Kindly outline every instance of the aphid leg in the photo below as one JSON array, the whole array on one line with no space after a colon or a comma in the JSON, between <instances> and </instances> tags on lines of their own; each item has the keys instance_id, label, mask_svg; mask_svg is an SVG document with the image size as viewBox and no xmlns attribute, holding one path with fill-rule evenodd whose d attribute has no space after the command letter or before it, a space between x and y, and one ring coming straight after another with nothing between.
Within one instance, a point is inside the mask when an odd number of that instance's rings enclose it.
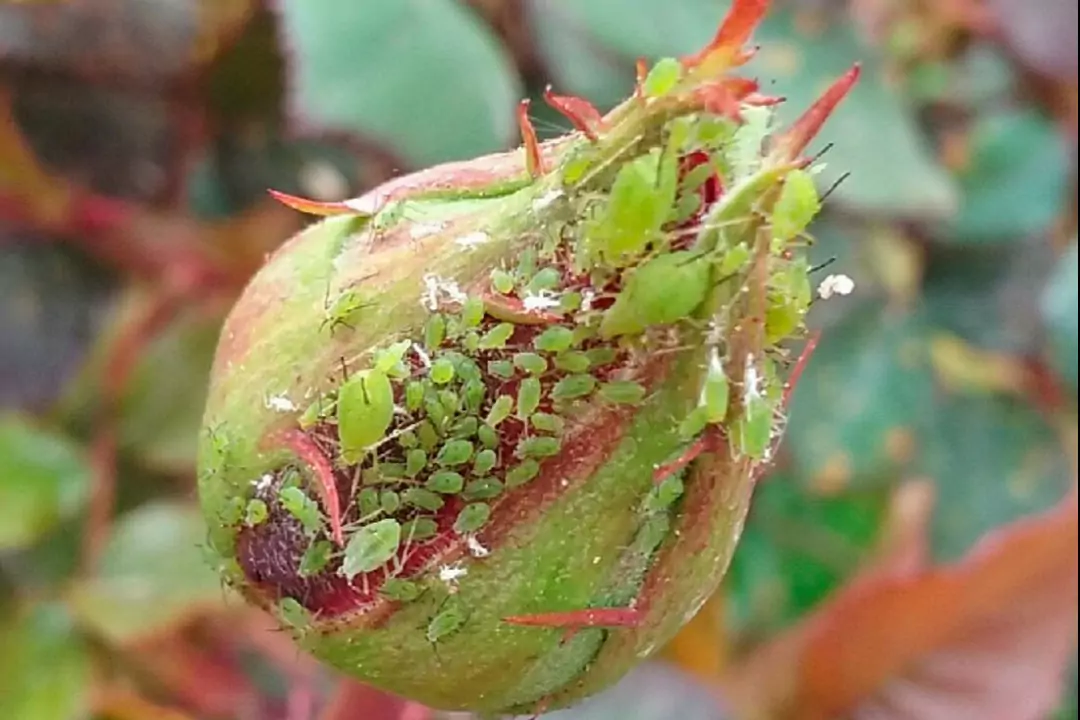
<instances>
[{"instance_id":1,"label":"aphid leg","mask_svg":"<svg viewBox=\"0 0 1080 720\"><path fill-rule=\"evenodd\" d=\"M720 438L720 429L714 426L710 426L685 450L673 460L654 469L653 480L655 484L659 484L688 465L703 453L715 448Z\"/></svg>"},{"instance_id":2,"label":"aphid leg","mask_svg":"<svg viewBox=\"0 0 1080 720\"><path fill-rule=\"evenodd\" d=\"M340 504L336 486L336 480L331 462L315 442L298 428L291 428L281 432L278 436L280 443L291 450L305 463L310 467L320 488L330 525L332 539L340 546L344 546Z\"/></svg>"},{"instance_id":3,"label":"aphid leg","mask_svg":"<svg viewBox=\"0 0 1080 720\"><path fill-rule=\"evenodd\" d=\"M790 398L810 359L820 340L821 332L818 330L811 333L799 355L788 379L784 385L781 407L785 408L788 406Z\"/></svg>"},{"instance_id":4,"label":"aphid leg","mask_svg":"<svg viewBox=\"0 0 1080 720\"><path fill-rule=\"evenodd\" d=\"M535 178L544 175L546 170L536 132L528 113L530 103L527 97L520 102L517 111L518 120L524 143L526 166L528 173Z\"/></svg>"}]
</instances>

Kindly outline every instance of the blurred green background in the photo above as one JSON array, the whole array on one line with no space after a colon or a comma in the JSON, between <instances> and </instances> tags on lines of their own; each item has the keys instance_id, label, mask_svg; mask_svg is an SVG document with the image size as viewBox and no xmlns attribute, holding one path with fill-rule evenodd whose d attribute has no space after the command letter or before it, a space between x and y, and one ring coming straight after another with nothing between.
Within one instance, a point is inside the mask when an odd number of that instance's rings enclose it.
<instances>
[{"instance_id":1,"label":"blurred green background","mask_svg":"<svg viewBox=\"0 0 1080 720\"><path fill-rule=\"evenodd\" d=\"M724 0L130 0L0 0L0 718L15 720L421 719L423 710L347 685L298 655L280 633L225 594L202 557L204 529L194 505L194 449L209 367L223 314L263 257L307 221L267 199L267 187L326 200L346 198L408 169L516 146L516 100L526 96L543 137L568 128L539 98L546 84L607 108L633 90L635 58L687 54L707 42L730 3ZM1028 517L1046 542L1076 531L1076 506L1048 516L1076 482L1077 318L1077 6L1066 0L793 0L778 3L755 38L762 48L747 69L791 118L854 60L863 62L863 80L826 127L824 188L840 181L814 227L816 260L856 280L853 295L817 304L811 314L823 338L795 394L781 460L760 486L727 583L671 648L616 689L557 718L808 718L821 681L807 677L814 644L803 631L817 623L856 642L873 634L842 622L854 579L903 565L911 592L940 593L943 621L932 606L899 604L928 639L896 666L927 671L860 689L842 673L830 681L885 718L1077 718L1076 555L1046 576L1018 578L1015 559L986 570L972 550L1004 556ZM942 687L938 657L965 657L965 681ZM1034 713L1014 715L995 699L1006 691ZM953 573L951 590L927 590L935 572ZM1036 596L1055 609L1032 616L1020 611ZM898 560L917 548L926 554L915 570ZM905 624L895 607L878 621ZM992 575L998 595L978 589Z\"/></svg>"}]
</instances>

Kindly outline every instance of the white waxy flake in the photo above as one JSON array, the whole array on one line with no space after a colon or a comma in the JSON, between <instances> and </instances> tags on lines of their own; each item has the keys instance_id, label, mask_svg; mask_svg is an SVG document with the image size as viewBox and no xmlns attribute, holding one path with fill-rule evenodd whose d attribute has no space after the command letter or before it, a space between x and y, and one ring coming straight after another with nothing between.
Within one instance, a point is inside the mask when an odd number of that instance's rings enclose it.
<instances>
[{"instance_id":1,"label":"white waxy flake","mask_svg":"<svg viewBox=\"0 0 1080 720\"><path fill-rule=\"evenodd\" d=\"M459 579L467 574L468 570L459 564L452 565L442 565L439 569L438 578L444 583L450 587L451 592L456 591L456 584Z\"/></svg>"},{"instance_id":2,"label":"white waxy flake","mask_svg":"<svg viewBox=\"0 0 1080 720\"><path fill-rule=\"evenodd\" d=\"M561 190L551 190L533 201L532 205L532 209L537 212L542 210L549 206L562 196Z\"/></svg>"},{"instance_id":3,"label":"white waxy flake","mask_svg":"<svg viewBox=\"0 0 1080 720\"><path fill-rule=\"evenodd\" d=\"M588 313L592 308L592 302L595 300L596 294L594 290L590 288L582 290L581 310Z\"/></svg>"},{"instance_id":4,"label":"white waxy flake","mask_svg":"<svg viewBox=\"0 0 1080 720\"><path fill-rule=\"evenodd\" d=\"M545 310L559 307L560 301L552 291L548 290L542 290L537 294L527 293L522 300L522 306L527 311Z\"/></svg>"},{"instance_id":5,"label":"white waxy flake","mask_svg":"<svg viewBox=\"0 0 1080 720\"><path fill-rule=\"evenodd\" d=\"M752 400L761 396L760 377L758 370L754 362L754 356L748 353L744 381L744 403L748 403Z\"/></svg>"},{"instance_id":6,"label":"white waxy flake","mask_svg":"<svg viewBox=\"0 0 1080 720\"><path fill-rule=\"evenodd\" d=\"M436 233L443 229L443 224L439 223L415 223L410 228L409 232L412 239L417 240Z\"/></svg>"},{"instance_id":7,"label":"white waxy flake","mask_svg":"<svg viewBox=\"0 0 1080 720\"><path fill-rule=\"evenodd\" d=\"M279 395L266 397L264 403L266 408L278 412L291 412L297 409L294 403L283 393Z\"/></svg>"},{"instance_id":8,"label":"white waxy flake","mask_svg":"<svg viewBox=\"0 0 1080 720\"><path fill-rule=\"evenodd\" d=\"M818 296L822 299L828 299L836 295L846 296L851 294L855 287L854 281L847 275L840 274L827 276L820 284L817 291Z\"/></svg>"},{"instance_id":9,"label":"white waxy flake","mask_svg":"<svg viewBox=\"0 0 1080 720\"><path fill-rule=\"evenodd\" d=\"M434 312L438 310L441 299L445 298L455 303L462 304L469 298L455 282L441 279L433 274L428 274L423 277L424 291L421 297L421 304L430 311Z\"/></svg>"},{"instance_id":10,"label":"white waxy flake","mask_svg":"<svg viewBox=\"0 0 1080 720\"><path fill-rule=\"evenodd\" d=\"M488 556L491 552L473 535L469 535L466 540L467 547L471 556L478 558L483 558Z\"/></svg>"},{"instance_id":11,"label":"white waxy flake","mask_svg":"<svg viewBox=\"0 0 1080 720\"><path fill-rule=\"evenodd\" d=\"M259 478L251 482L257 492L263 492L267 490L275 479L271 473L266 473Z\"/></svg>"},{"instance_id":12,"label":"white waxy flake","mask_svg":"<svg viewBox=\"0 0 1080 720\"><path fill-rule=\"evenodd\" d=\"M413 344L413 349L416 353L423 367L430 368L432 364L430 356L423 347L423 346L415 342Z\"/></svg>"},{"instance_id":13,"label":"white waxy flake","mask_svg":"<svg viewBox=\"0 0 1080 720\"><path fill-rule=\"evenodd\" d=\"M457 245L468 249L474 248L491 241L491 236L482 231L478 231L465 234L455 240Z\"/></svg>"}]
</instances>

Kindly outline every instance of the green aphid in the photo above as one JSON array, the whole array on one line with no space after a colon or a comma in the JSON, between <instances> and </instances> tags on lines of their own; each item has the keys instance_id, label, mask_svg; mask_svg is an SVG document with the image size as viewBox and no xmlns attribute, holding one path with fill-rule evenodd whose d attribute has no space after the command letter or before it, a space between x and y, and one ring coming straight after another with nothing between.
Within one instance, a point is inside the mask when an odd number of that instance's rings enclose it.
<instances>
[{"instance_id":1,"label":"green aphid","mask_svg":"<svg viewBox=\"0 0 1080 720\"><path fill-rule=\"evenodd\" d=\"M772 427L772 407L768 400L762 396L749 397L745 405L744 410L735 423L734 434L737 447L743 454L758 460L764 458L770 446Z\"/></svg>"},{"instance_id":2,"label":"green aphid","mask_svg":"<svg viewBox=\"0 0 1080 720\"><path fill-rule=\"evenodd\" d=\"M466 619L464 612L454 606L437 613L429 622L426 631L426 636L429 642L433 644L457 632L464 626Z\"/></svg>"},{"instance_id":3,"label":"green aphid","mask_svg":"<svg viewBox=\"0 0 1080 720\"><path fill-rule=\"evenodd\" d=\"M504 360L497 360L488 362L488 373L503 379L510 379L514 377L515 371L512 362Z\"/></svg>"},{"instance_id":4,"label":"green aphid","mask_svg":"<svg viewBox=\"0 0 1080 720\"><path fill-rule=\"evenodd\" d=\"M586 352L576 351L571 350L560 353L556 356L554 362L556 368L565 372L574 373L583 373L589 370L592 363L589 356Z\"/></svg>"},{"instance_id":5,"label":"green aphid","mask_svg":"<svg viewBox=\"0 0 1080 720\"><path fill-rule=\"evenodd\" d=\"M333 549L333 545L329 541L320 540L312 542L302 556L299 567L299 574L303 577L310 577L319 573L326 568L330 560Z\"/></svg>"},{"instance_id":6,"label":"green aphid","mask_svg":"<svg viewBox=\"0 0 1080 720\"><path fill-rule=\"evenodd\" d=\"M542 387L540 381L536 378L526 378L520 382L517 399L517 413L518 417L524 420L529 418L538 408L540 404L542 392Z\"/></svg>"},{"instance_id":7,"label":"green aphid","mask_svg":"<svg viewBox=\"0 0 1080 720\"><path fill-rule=\"evenodd\" d=\"M518 454L523 457L542 458L550 457L558 454L561 447L561 442L557 437L541 436L537 436L528 438L519 443L517 450Z\"/></svg>"},{"instance_id":8,"label":"green aphid","mask_svg":"<svg viewBox=\"0 0 1080 720\"><path fill-rule=\"evenodd\" d=\"M581 322L574 327L572 334L572 346L579 346L599 336L599 321L603 320L601 315L596 315L597 322Z\"/></svg>"},{"instance_id":9,"label":"green aphid","mask_svg":"<svg viewBox=\"0 0 1080 720\"><path fill-rule=\"evenodd\" d=\"M533 428L538 431L558 435L563 432L565 425L563 418L558 415L549 413L538 412L532 414L530 418L530 423Z\"/></svg>"},{"instance_id":10,"label":"green aphid","mask_svg":"<svg viewBox=\"0 0 1080 720\"><path fill-rule=\"evenodd\" d=\"M258 498L254 498L247 502L244 512L244 524L251 528L260 525L268 519L269 513L268 507L264 501Z\"/></svg>"},{"instance_id":11,"label":"green aphid","mask_svg":"<svg viewBox=\"0 0 1080 720\"><path fill-rule=\"evenodd\" d=\"M514 290L515 284L514 277L507 271L500 269L494 269L491 273L492 288L498 293L505 295L509 294Z\"/></svg>"},{"instance_id":12,"label":"green aphid","mask_svg":"<svg viewBox=\"0 0 1080 720\"><path fill-rule=\"evenodd\" d=\"M500 439L497 432L494 427L489 424L485 424L480 426L477 433L477 438L485 448L494 449L498 447L500 443ZM514 401L511 399L511 403Z\"/></svg>"},{"instance_id":13,"label":"green aphid","mask_svg":"<svg viewBox=\"0 0 1080 720\"><path fill-rule=\"evenodd\" d=\"M682 78L683 66L679 61L671 58L662 58L651 68L642 83L642 90L647 97L654 98L662 97L674 89Z\"/></svg>"},{"instance_id":14,"label":"green aphid","mask_svg":"<svg viewBox=\"0 0 1080 720\"><path fill-rule=\"evenodd\" d=\"M308 429L321 422L330 416L335 415L337 406L336 394L332 395L321 395L310 405L305 410L298 419L298 423L302 429Z\"/></svg>"},{"instance_id":15,"label":"green aphid","mask_svg":"<svg viewBox=\"0 0 1080 720\"><path fill-rule=\"evenodd\" d=\"M378 490L368 487L361 490L358 494L357 501L361 517L369 517L374 515L381 511L381 502Z\"/></svg>"},{"instance_id":16,"label":"green aphid","mask_svg":"<svg viewBox=\"0 0 1080 720\"><path fill-rule=\"evenodd\" d=\"M445 385L451 382L455 376L455 371L454 364L448 359L444 357L436 359L429 370L429 377L434 384L438 385Z\"/></svg>"},{"instance_id":17,"label":"green aphid","mask_svg":"<svg viewBox=\"0 0 1080 720\"><path fill-rule=\"evenodd\" d=\"M513 357L513 364L525 372L531 375L542 375L548 368L548 364L544 357L535 353L521 352L523 353L516 353Z\"/></svg>"},{"instance_id":18,"label":"green aphid","mask_svg":"<svg viewBox=\"0 0 1080 720\"><path fill-rule=\"evenodd\" d=\"M232 526L244 523L248 504L246 500L239 496L235 496L224 503L218 513L218 518L223 525Z\"/></svg>"},{"instance_id":19,"label":"green aphid","mask_svg":"<svg viewBox=\"0 0 1080 720\"><path fill-rule=\"evenodd\" d=\"M468 330L462 337L460 341L462 348L471 353L476 353L480 348L481 335L477 331L473 330Z\"/></svg>"},{"instance_id":20,"label":"green aphid","mask_svg":"<svg viewBox=\"0 0 1080 720\"><path fill-rule=\"evenodd\" d=\"M597 382L593 376L585 374L578 374L565 377L558 382L552 390L551 395L554 400L568 400L580 398L587 396L596 388Z\"/></svg>"},{"instance_id":21,"label":"green aphid","mask_svg":"<svg viewBox=\"0 0 1080 720\"><path fill-rule=\"evenodd\" d=\"M484 526L490 518L491 514L491 509L488 504L481 502L476 502L465 506L458 515L453 526L456 533L462 535L476 532Z\"/></svg>"},{"instance_id":22,"label":"green aphid","mask_svg":"<svg viewBox=\"0 0 1080 720\"><path fill-rule=\"evenodd\" d=\"M714 357L710 365L702 391L701 400L701 405L705 410L707 421L711 423L721 423L727 416L730 392L730 384L718 357Z\"/></svg>"},{"instance_id":23,"label":"green aphid","mask_svg":"<svg viewBox=\"0 0 1080 720\"><path fill-rule=\"evenodd\" d=\"M422 448L417 447L409 450L406 454L406 468L405 473L408 478L414 478L427 466L428 456L426 451Z\"/></svg>"},{"instance_id":24,"label":"green aphid","mask_svg":"<svg viewBox=\"0 0 1080 720\"><path fill-rule=\"evenodd\" d=\"M409 488L402 492L401 497L404 504L412 506L425 511L435 512L442 508L444 504L444 500L437 494L424 488Z\"/></svg>"},{"instance_id":25,"label":"green aphid","mask_svg":"<svg viewBox=\"0 0 1080 720\"><path fill-rule=\"evenodd\" d=\"M459 419L450 429L450 437L454 439L464 440L475 436L479 428L479 420L475 417L470 416Z\"/></svg>"},{"instance_id":26,"label":"green aphid","mask_svg":"<svg viewBox=\"0 0 1080 720\"><path fill-rule=\"evenodd\" d=\"M515 327L513 323L505 322L497 325L482 336L479 343L479 349L488 350L504 348L506 344L514 333Z\"/></svg>"},{"instance_id":27,"label":"green aphid","mask_svg":"<svg viewBox=\"0 0 1080 720\"><path fill-rule=\"evenodd\" d=\"M452 416L460 411L462 404L461 398L454 390L445 389L438 392L439 401L445 410L448 416Z\"/></svg>"},{"instance_id":28,"label":"green aphid","mask_svg":"<svg viewBox=\"0 0 1080 720\"><path fill-rule=\"evenodd\" d=\"M356 290L347 290L339 295L327 308L323 326L329 326L331 333L339 326L343 326L351 328L356 316L364 308L373 306L374 302L366 301Z\"/></svg>"},{"instance_id":29,"label":"green aphid","mask_svg":"<svg viewBox=\"0 0 1080 720\"><path fill-rule=\"evenodd\" d=\"M709 415L707 406L701 405L693 410L680 422L678 430L680 437L685 440L696 439L709 423Z\"/></svg>"},{"instance_id":30,"label":"green aphid","mask_svg":"<svg viewBox=\"0 0 1080 720\"><path fill-rule=\"evenodd\" d=\"M646 500L645 507L647 512L660 512L668 509L681 497L684 491L684 485L680 472L668 476L652 490Z\"/></svg>"},{"instance_id":31,"label":"green aphid","mask_svg":"<svg viewBox=\"0 0 1080 720\"><path fill-rule=\"evenodd\" d=\"M446 319L446 338L453 340L459 338L466 329L459 318L455 316L448 316Z\"/></svg>"},{"instance_id":32,"label":"green aphid","mask_svg":"<svg viewBox=\"0 0 1080 720\"><path fill-rule=\"evenodd\" d=\"M584 352L587 357L589 362L589 367L595 368L610 364L616 359L617 354L614 348L605 346L588 349Z\"/></svg>"},{"instance_id":33,"label":"green aphid","mask_svg":"<svg viewBox=\"0 0 1080 720\"><path fill-rule=\"evenodd\" d=\"M438 524L434 519L427 517L416 517L402 524L402 536L406 543L425 540L435 536L438 532Z\"/></svg>"},{"instance_id":34,"label":"green aphid","mask_svg":"<svg viewBox=\"0 0 1080 720\"><path fill-rule=\"evenodd\" d=\"M804 170L794 170L788 173L772 211L772 233L774 238L782 242L788 242L803 232L821 209L820 199L813 178L810 173Z\"/></svg>"},{"instance_id":35,"label":"green aphid","mask_svg":"<svg viewBox=\"0 0 1080 720\"><path fill-rule=\"evenodd\" d=\"M494 450L485 448L479 451L474 458L472 473L477 476L485 476L497 465L498 461L497 455Z\"/></svg>"},{"instance_id":36,"label":"green aphid","mask_svg":"<svg viewBox=\"0 0 1080 720\"><path fill-rule=\"evenodd\" d=\"M277 604L277 617L285 626L295 631L303 632L310 628L312 621L311 613L296 599L289 597L284 597Z\"/></svg>"},{"instance_id":37,"label":"green aphid","mask_svg":"<svg viewBox=\"0 0 1080 720\"><path fill-rule=\"evenodd\" d=\"M514 403L514 397L507 395L500 395L491 406L485 420L486 425L495 428L504 420L509 417L513 409Z\"/></svg>"},{"instance_id":38,"label":"green aphid","mask_svg":"<svg viewBox=\"0 0 1080 720\"><path fill-rule=\"evenodd\" d=\"M398 434L397 441L400 447L407 450L415 448L419 445L419 440L415 432L411 430L408 430Z\"/></svg>"},{"instance_id":39,"label":"green aphid","mask_svg":"<svg viewBox=\"0 0 1080 720\"><path fill-rule=\"evenodd\" d=\"M399 509L401 505L400 495L396 492L391 490L385 490L380 493L379 499L380 501L380 508L386 515L391 515Z\"/></svg>"},{"instance_id":40,"label":"green aphid","mask_svg":"<svg viewBox=\"0 0 1080 720\"><path fill-rule=\"evenodd\" d=\"M464 489L464 479L462 475L456 472L443 470L432 474L425 483L425 488L433 492L446 495L451 495L459 493Z\"/></svg>"},{"instance_id":41,"label":"green aphid","mask_svg":"<svg viewBox=\"0 0 1080 720\"><path fill-rule=\"evenodd\" d=\"M440 314L434 314L429 317L424 329L424 345L428 352L433 352L441 346L446 336L446 320L444 316Z\"/></svg>"},{"instance_id":42,"label":"green aphid","mask_svg":"<svg viewBox=\"0 0 1080 720\"><path fill-rule=\"evenodd\" d=\"M482 323L485 313L485 308L483 300L477 297L469 297L462 306L461 315L461 319L462 325L466 328L474 328L478 326Z\"/></svg>"},{"instance_id":43,"label":"green aphid","mask_svg":"<svg viewBox=\"0 0 1080 720\"><path fill-rule=\"evenodd\" d=\"M429 420L424 420L417 428L417 434L421 447L431 454L440 442L440 437L433 423Z\"/></svg>"},{"instance_id":44,"label":"green aphid","mask_svg":"<svg viewBox=\"0 0 1080 720\"><path fill-rule=\"evenodd\" d=\"M411 381L406 384L405 393L405 406L407 411L412 412L417 412L423 405L425 397L425 387L423 383L419 381Z\"/></svg>"},{"instance_id":45,"label":"green aphid","mask_svg":"<svg viewBox=\"0 0 1080 720\"><path fill-rule=\"evenodd\" d=\"M578 311L582 305L582 293L575 291L562 293L559 297L559 309L562 313L567 314Z\"/></svg>"},{"instance_id":46,"label":"green aphid","mask_svg":"<svg viewBox=\"0 0 1080 720\"><path fill-rule=\"evenodd\" d=\"M402 363L406 352L410 349L412 342L407 340L395 343L377 353L374 362L374 370L389 374L397 366Z\"/></svg>"},{"instance_id":47,"label":"green aphid","mask_svg":"<svg viewBox=\"0 0 1080 720\"><path fill-rule=\"evenodd\" d=\"M555 289L559 284L561 280L561 274L555 267L548 267L540 270L532 277L527 286L527 292L534 294L538 294L542 291Z\"/></svg>"},{"instance_id":48,"label":"green aphid","mask_svg":"<svg viewBox=\"0 0 1080 720\"><path fill-rule=\"evenodd\" d=\"M645 387L639 383L631 381L616 381L602 384L599 389L599 395L603 400L615 404L638 404L644 399L646 392Z\"/></svg>"},{"instance_id":49,"label":"green aphid","mask_svg":"<svg viewBox=\"0 0 1080 720\"><path fill-rule=\"evenodd\" d=\"M533 459L526 459L508 471L505 478L506 487L517 487L525 484L534 479L539 474L539 463Z\"/></svg>"},{"instance_id":50,"label":"green aphid","mask_svg":"<svg viewBox=\"0 0 1080 720\"><path fill-rule=\"evenodd\" d=\"M574 335L572 330L563 326L556 325L548 328L534 338L533 344L536 349L544 352L559 353L569 349L572 345L574 341Z\"/></svg>"},{"instance_id":51,"label":"green aphid","mask_svg":"<svg viewBox=\"0 0 1080 720\"><path fill-rule=\"evenodd\" d=\"M476 379L468 381L464 388L464 399L466 412L475 415L479 413L486 398L486 388L482 380Z\"/></svg>"},{"instance_id":52,"label":"green aphid","mask_svg":"<svg viewBox=\"0 0 1080 720\"><path fill-rule=\"evenodd\" d=\"M367 449L382 440L393 420L394 401L392 384L386 374L375 370L367 370L355 374L343 383L338 392L338 432L343 460L349 463L357 462Z\"/></svg>"},{"instance_id":53,"label":"green aphid","mask_svg":"<svg viewBox=\"0 0 1080 720\"><path fill-rule=\"evenodd\" d=\"M492 477L486 477L470 481L465 487L462 494L463 499L470 501L488 500L496 498L502 493L504 488L502 482L496 478Z\"/></svg>"},{"instance_id":54,"label":"green aphid","mask_svg":"<svg viewBox=\"0 0 1080 720\"><path fill-rule=\"evenodd\" d=\"M517 277L523 279L530 278L537 272L537 251L532 247L526 247L520 254L518 264L515 273Z\"/></svg>"},{"instance_id":55,"label":"green aphid","mask_svg":"<svg viewBox=\"0 0 1080 720\"><path fill-rule=\"evenodd\" d=\"M350 581L358 574L371 572L381 567L395 557L399 549L401 540L401 524L396 520L388 518L361 527L351 536L345 548L341 572Z\"/></svg>"},{"instance_id":56,"label":"green aphid","mask_svg":"<svg viewBox=\"0 0 1080 720\"><path fill-rule=\"evenodd\" d=\"M424 411L429 421L440 431L445 429L449 419L449 415L447 409L440 400L437 394L428 394L424 400Z\"/></svg>"},{"instance_id":57,"label":"green aphid","mask_svg":"<svg viewBox=\"0 0 1080 720\"><path fill-rule=\"evenodd\" d=\"M309 534L313 534L322 529L323 519L318 504L306 495L303 490L297 487L284 487L279 490L278 495L279 502L286 511L301 523L305 531Z\"/></svg>"},{"instance_id":58,"label":"green aphid","mask_svg":"<svg viewBox=\"0 0 1080 720\"><path fill-rule=\"evenodd\" d=\"M422 588L417 583L397 578L388 578L379 589L379 594L388 599L394 601L406 603L414 601L422 594Z\"/></svg>"},{"instance_id":59,"label":"green aphid","mask_svg":"<svg viewBox=\"0 0 1080 720\"><path fill-rule=\"evenodd\" d=\"M440 465L453 467L467 463L472 457L474 449L473 443L467 440L458 440L449 440L439 451L435 458L435 462Z\"/></svg>"}]
</instances>

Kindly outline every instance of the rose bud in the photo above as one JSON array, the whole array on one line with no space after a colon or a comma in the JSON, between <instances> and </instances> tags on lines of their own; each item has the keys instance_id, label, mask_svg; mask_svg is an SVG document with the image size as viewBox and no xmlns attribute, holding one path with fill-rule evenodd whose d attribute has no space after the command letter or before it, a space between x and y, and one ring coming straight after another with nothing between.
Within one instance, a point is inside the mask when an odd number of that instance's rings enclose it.
<instances>
[{"instance_id":1,"label":"rose bud","mask_svg":"<svg viewBox=\"0 0 1080 720\"><path fill-rule=\"evenodd\" d=\"M546 95L577 129L564 137L539 145L522 106L523 149L432 168L396 179L355 200L325 204L279 195L296 208L325 216L282 246L252 280L228 317L217 349L200 451L200 495L222 574L249 602L272 611L312 655L364 682L439 709L525 713L563 707L609 686L674 635L717 587L737 542L755 478L767 464L783 429L789 340L805 336L803 319L811 300L804 229L820 205L803 149L858 76L855 67L788 129L770 133L771 99L757 95L755 83L728 74L750 57L744 45L766 7L760 0L737 0L711 44L694 56L641 69L635 94L605 116L581 99Z\"/></svg>"}]
</instances>

